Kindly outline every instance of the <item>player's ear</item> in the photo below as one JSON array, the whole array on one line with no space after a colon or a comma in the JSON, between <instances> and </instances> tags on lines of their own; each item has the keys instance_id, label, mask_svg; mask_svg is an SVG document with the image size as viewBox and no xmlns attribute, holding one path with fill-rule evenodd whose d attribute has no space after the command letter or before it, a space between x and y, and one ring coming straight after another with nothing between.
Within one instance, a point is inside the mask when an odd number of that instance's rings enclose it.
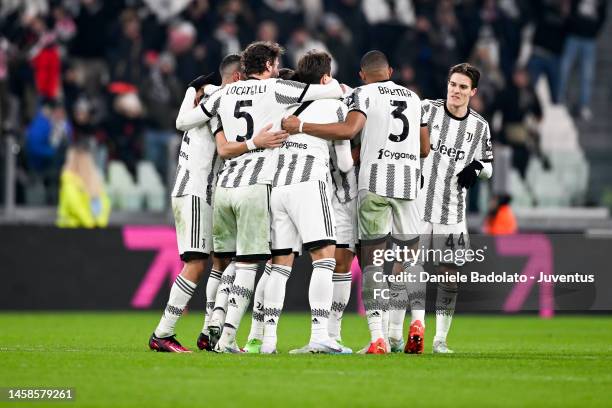
<instances>
[{"instance_id":1,"label":"player's ear","mask_svg":"<svg viewBox=\"0 0 612 408\"><path fill-rule=\"evenodd\" d=\"M393 69L394 68L390 67L388 69L389 78L391 78L393 73Z\"/></svg>"},{"instance_id":2,"label":"player's ear","mask_svg":"<svg viewBox=\"0 0 612 408\"><path fill-rule=\"evenodd\" d=\"M359 76L362 81L365 82L366 80L364 72L361 69L359 72Z\"/></svg>"},{"instance_id":3,"label":"player's ear","mask_svg":"<svg viewBox=\"0 0 612 408\"><path fill-rule=\"evenodd\" d=\"M473 88L470 92L470 97L472 97L476 95L478 88Z\"/></svg>"}]
</instances>

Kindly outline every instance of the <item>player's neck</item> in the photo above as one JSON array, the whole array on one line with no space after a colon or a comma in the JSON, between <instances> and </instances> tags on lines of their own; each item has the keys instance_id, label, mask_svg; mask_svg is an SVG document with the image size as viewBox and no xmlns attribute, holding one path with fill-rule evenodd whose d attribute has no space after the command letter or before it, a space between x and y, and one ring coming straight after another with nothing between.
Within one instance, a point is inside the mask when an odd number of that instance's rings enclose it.
<instances>
[{"instance_id":1,"label":"player's neck","mask_svg":"<svg viewBox=\"0 0 612 408\"><path fill-rule=\"evenodd\" d=\"M252 79L263 80L271 78L271 76L270 72L263 72L265 73L253 74L249 75L247 79Z\"/></svg>"},{"instance_id":2,"label":"player's neck","mask_svg":"<svg viewBox=\"0 0 612 408\"><path fill-rule=\"evenodd\" d=\"M446 102L446 108L449 113L453 116L457 118L463 118L467 115L468 111L468 104L458 106L449 104L450 103Z\"/></svg>"},{"instance_id":3,"label":"player's neck","mask_svg":"<svg viewBox=\"0 0 612 408\"><path fill-rule=\"evenodd\" d=\"M391 79L388 75L370 75L372 76L368 76L364 82L366 83L366 85L372 84L378 82L386 82L390 80Z\"/></svg>"}]
</instances>

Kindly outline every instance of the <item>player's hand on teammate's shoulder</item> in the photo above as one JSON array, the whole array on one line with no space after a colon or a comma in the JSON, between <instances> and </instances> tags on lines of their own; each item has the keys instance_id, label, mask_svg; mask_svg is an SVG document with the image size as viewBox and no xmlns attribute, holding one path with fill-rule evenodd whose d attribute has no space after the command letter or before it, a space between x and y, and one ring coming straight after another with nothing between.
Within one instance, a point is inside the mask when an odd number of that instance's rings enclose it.
<instances>
[{"instance_id":1,"label":"player's hand on teammate's shoulder","mask_svg":"<svg viewBox=\"0 0 612 408\"><path fill-rule=\"evenodd\" d=\"M211 79L212 75L210 72L209 74L201 75L191 81L188 85L188 87L192 87L196 89L196 91L201 89L205 84L209 83L210 77Z\"/></svg>"},{"instance_id":2,"label":"player's hand on teammate's shoulder","mask_svg":"<svg viewBox=\"0 0 612 408\"><path fill-rule=\"evenodd\" d=\"M270 131L272 124L268 124L257 133L253 139L254 144L258 148L275 148L281 146L283 141L285 141L290 134L283 130L274 131Z\"/></svg>"},{"instance_id":3,"label":"player's hand on teammate's shoulder","mask_svg":"<svg viewBox=\"0 0 612 408\"><path fill-rule=\"evenodd\" d=\"M296 116L292 115L287 117L282 120L282 128L290 134L294 134L299 133L300 120L296 117Z\"/></svg>"}]
</instances>

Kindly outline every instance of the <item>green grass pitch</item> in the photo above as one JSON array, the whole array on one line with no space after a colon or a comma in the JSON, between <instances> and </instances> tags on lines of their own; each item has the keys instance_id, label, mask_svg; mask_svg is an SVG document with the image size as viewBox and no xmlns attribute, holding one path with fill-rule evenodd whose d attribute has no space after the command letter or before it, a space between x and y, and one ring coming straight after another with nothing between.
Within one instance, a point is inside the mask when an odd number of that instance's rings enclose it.
<instances>
[{"instance_id":1,"label":"green grass pitch","mask_svg":"<svg viewBox=\"0 0 612 408\"><path fill-rule=\"evenodd\" d=\"M425 354L420 356L404 355L362 356L287 355L287 350L306 344L309 334L309 317L305 314L284 314L279 325L280 354L273 356L249 355L217 355L212 353L174 354L149 352L145 344L160 316L156 311L126 313L0 313L0 387L75 387L76 399L72 402L0 402L0 406L105 407L295 407L308 406L318 407L523 406L548 407L571 406L612 406L612 316L564 316L544 321L534 316L456 316L448 343L458 353L444 356L431 354L431 341L434 330L434 320L430 315ZM345 344L357 350L369 340L364 318L347 314L342 325ZM193 312L183 318L177 326L178 338L188 347L195 348L195 340L201 326L201 314ZM244 343L250 322L245 319L240 331L240 346Z\"/></svg>"}]
</instances>

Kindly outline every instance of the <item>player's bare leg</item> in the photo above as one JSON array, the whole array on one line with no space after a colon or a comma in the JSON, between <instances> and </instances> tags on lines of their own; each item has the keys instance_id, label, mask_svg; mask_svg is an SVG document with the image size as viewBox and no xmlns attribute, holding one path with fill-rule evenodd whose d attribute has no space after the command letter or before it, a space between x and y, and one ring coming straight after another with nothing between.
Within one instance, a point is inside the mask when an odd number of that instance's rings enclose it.
<instances>
[{"instance_id":1,"label":"player's bare leg","mask_svg":"<svg viewBox=\"0 0 612 408\"><path fill-rule=\"evenodd\" d=\"M209 325L211 320L218 288L224 271L232 260L229 259L216 257L213 253L211 270L206 287L206 307L204 323L200 334L197 340L197 347L202 350L212 351L212 346L209 335Z\"/></svg>"},{"instance_id":2,"label":"player's bare leg","mask_svg":"<svg viewBox=\"0 0 612 408\"><path fill-rule=\"evenodd\" d=\"M333 283L333 294L331 311L328 328L330 338L342 344L341 335L341 322L344 311L350 299L352 278L351 269L352 262L355 254L348 248L336 248L334 256L336 260L336 265L332 279Z\"/></svg>"},{"instance_id":3,"label":"player's bare leg","mask_svg":"<svg viewBox=\"0 0 612 408\"><path fill-rule=\"evenodd\" d=\"M192 257L189 255L194 253L190 253L183 255L186 260L182 270L175 280L172 286L166 307L158 325L154 332L151 336L149 342L149 347L153 350L167 352L190 352L177 341L175 337L175 327L178 320L183 313L197 286L197 284L203 276L206 265L206 255L198 253Z\"/></svg>"},{"instance_id":4,"label":"player's bare leg","mask_svg":"<svg viewBox=\"0 0 612 408\"><path fill-rule=\"evenodd\" d=\"M450 329L457 299L458 285L456 282L450 282L448 283L439 283L437 288L436 305L436 334L433 341L433 353L454 353L447 346L447 336ZM440 274L455 274L458 270L457 266L453 265L440 265L438 269Z\"/></svg>"}]
</instances>

